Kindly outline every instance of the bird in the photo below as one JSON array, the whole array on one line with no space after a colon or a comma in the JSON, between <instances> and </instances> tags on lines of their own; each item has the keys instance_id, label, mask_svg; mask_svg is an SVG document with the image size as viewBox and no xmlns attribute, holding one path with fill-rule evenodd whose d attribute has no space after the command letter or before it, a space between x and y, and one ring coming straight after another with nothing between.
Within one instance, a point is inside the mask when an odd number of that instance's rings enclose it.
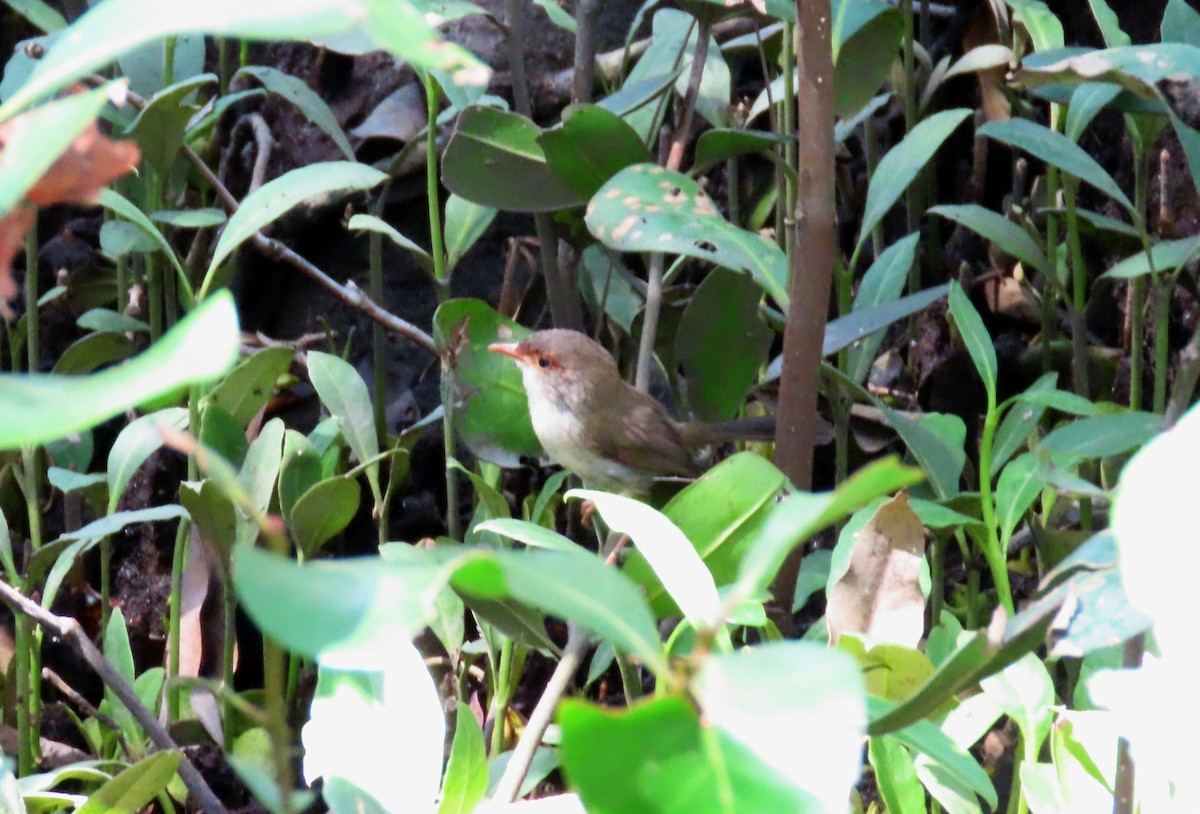
<instances>
[{"instance_id":1,"label":"bird","mask_svg":"<svg viewBox=\"0 0 1200 814\"><path fill-rule=\"evenodd\" d=\"M735 440L771 440L774 432L774 417L707 424L675 421L657 399L625 382L614 359L604 347L583 333L565 329L538 330L519 342L489 344L489 350L513 358L520 369L534 431L550 459L577 474L588 487L635 497L647 496L655 480L669 477L694 478L703 473L702 450L715 444Z\"/></svg>"}]
</instances>

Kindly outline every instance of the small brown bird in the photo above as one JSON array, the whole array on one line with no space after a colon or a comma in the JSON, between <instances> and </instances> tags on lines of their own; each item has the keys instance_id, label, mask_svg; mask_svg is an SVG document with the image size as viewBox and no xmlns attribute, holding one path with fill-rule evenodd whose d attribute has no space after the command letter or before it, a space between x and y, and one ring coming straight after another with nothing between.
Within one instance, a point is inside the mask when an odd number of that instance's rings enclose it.
<instances>
[{"instance_id":1,"label":"small brown bird","mask_svg":"<svg viewBox=\"0 0 1200 814\"><path fill-rule=\"evenodd\" d=\"M695 477L704 470L697 456L706 447L730 440L768 440L773 434L774 418L709 424L674 421L658 401L624 381L612 356L602 346L580 332L554 329L535 332L519 343L494 343L488 349L512 357L521 369L532 425L545 451L553 460L578 474L589 487L633 495L646 495L656 477L672 476Z\"/></svg>"}]
</instances>

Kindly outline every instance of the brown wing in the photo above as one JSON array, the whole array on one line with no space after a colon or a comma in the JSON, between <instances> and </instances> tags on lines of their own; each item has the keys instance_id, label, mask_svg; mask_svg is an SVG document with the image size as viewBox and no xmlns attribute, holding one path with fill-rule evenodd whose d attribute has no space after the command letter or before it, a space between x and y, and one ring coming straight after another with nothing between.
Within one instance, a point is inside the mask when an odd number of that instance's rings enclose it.
<instances>
[{"instance_id":1,"label":"brown wing","mask_svg":"<svg viewBox=\"0 0 1200 814\"><path fill-rule=\"evenodd\" d=\"M590 435L593 447L604 457L613 458L631 468L657 476L692 476L700 474L693 451L687 446L679 431L662 406L650 396L630 389L636 396L632 399L633 405L619 424L605 426Z\"/></svg>"}]
</instances>

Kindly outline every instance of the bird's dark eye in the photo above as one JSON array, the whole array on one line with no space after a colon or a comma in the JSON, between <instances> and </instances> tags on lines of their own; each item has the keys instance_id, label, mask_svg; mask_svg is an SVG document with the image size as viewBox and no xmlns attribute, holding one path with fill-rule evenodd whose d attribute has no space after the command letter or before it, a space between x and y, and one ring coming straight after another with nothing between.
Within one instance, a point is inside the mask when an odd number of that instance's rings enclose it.
<instances>
[{"instance_id":1,"label":"bird's dark eye","mask_svg":"<svg viewBox=\"0 0 1200 814\"><path fill-rule=\"evenodd\" d=\"M550 367L551 363L549 359L544 356L538 357L538 365L544 369Z\"/></svg>"}]
</instances>

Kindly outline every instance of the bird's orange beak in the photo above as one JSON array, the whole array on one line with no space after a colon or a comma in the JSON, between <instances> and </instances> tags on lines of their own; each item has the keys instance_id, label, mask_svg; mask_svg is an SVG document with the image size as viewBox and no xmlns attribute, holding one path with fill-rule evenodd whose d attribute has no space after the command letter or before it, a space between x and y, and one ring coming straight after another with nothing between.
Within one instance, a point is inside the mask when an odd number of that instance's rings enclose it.
<instances>
[{"instance_id":1,"label":"bird's orange beak","mask_svg":"<svg viewBox=\"0 0 1200 814\"><path fill-rule=\"evenodd\" d=\"M519 343L493 343L488 346L488 350L508 356L519 362L524 361L525 356L519 349Z\"/></svg>"}]
</instances>

